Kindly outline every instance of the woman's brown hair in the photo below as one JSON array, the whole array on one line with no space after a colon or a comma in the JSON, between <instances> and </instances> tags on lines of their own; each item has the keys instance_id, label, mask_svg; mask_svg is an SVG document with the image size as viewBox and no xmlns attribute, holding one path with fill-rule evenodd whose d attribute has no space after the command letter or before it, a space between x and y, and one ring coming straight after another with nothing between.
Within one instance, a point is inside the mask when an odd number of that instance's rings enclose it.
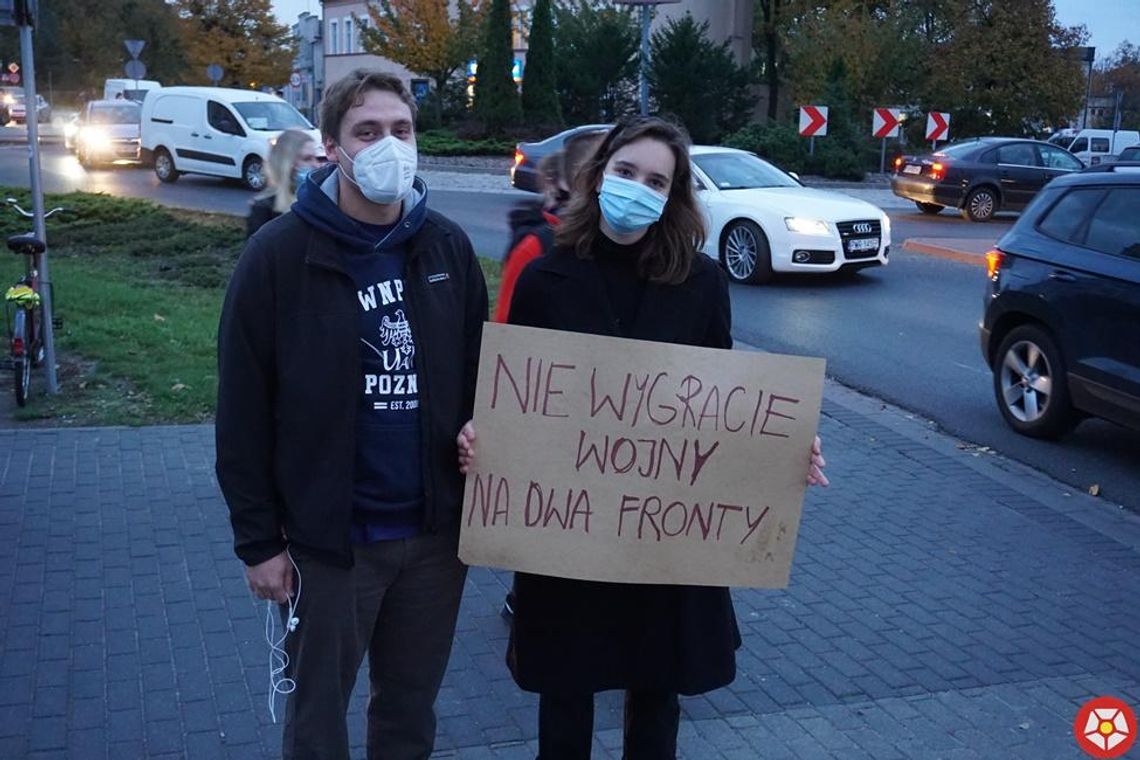
<instances>
[{"instance_id":1,"label":"woman's brown hair","mask_svg":"<svg viewBox=\"0 0 1140 760\"><path fill-rule=\"evenodd\" d=\"M640 273L652 282L678 284L687 279L696 253L704 244L706 233L704 221L694 198L692 173L688 150L690 142L687 133L680 127L656 117L636 117L619 123L609 131L595 153L582 167L577 176L573 196L556 229L555 238L557 244L571 249L581 258L590 258L600 235L601 214L597 192L610 159L622 147L641 139L654 139L668 146L675 157L675 168L666 206L660 219L648 228L639 263Z\"/></svg>"}]
</instances>

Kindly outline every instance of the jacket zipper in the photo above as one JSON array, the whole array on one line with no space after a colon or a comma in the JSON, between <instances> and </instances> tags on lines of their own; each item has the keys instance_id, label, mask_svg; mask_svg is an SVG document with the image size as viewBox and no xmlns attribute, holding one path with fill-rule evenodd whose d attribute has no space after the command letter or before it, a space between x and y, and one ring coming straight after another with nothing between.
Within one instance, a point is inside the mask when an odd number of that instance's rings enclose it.
<instances>
[{"instance_id":1,"label":"jacket zipper","mask_svg":"<svg viewBox=\"0 0 1140 760\"><path fill-rule=\"evenodd\" d=\"M421 444L421 469L424 485L424 527L427 533L434 534L438 531L437 510L433 495L433 468L431 464L431 458L430 389L430 373L426 371L429 365L426 347L430 341L423 340L424 336L419 332L418 307L416 302L421 284L416 274L416 263L419 257L418 246L413 246L410 251L404 269L405 291L405 302L408 308L409 320L419 355L423 357L423 362L417 361L416 371L419 376Z\"/></svg>"}]
</instances>

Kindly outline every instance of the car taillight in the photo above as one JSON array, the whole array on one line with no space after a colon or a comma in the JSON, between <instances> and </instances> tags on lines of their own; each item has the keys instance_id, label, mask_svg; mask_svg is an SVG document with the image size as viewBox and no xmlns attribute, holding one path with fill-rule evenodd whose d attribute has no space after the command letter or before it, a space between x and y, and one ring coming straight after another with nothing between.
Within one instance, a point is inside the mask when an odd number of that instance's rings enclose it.
<instances>
[{"instance_id":1,"label":"car taillight","mask_svg":"<svg viewBox=\"0 0 1140 760\"><path fill-rule=\"evenodd\" d=\"M930 165L929 176L935 180L941 180L945 175L945 165L939 162L936 162Z\"/></svg>"},{"instance_id":2,"label":"car taillight","mask_svg":"<svg viewBox=\"0 0 1140 760\"><path fill-rule=\"evenodd\" d=\"M525 155L522 151L516 150L514 156L514 164L516 167L522 164L525 159Z\"/></svg>"},{"instance_id":3,"label":"car taillight","mask_svg":"<svg viewBox=\"0 0 1140 760\"><path fill-rule=\"evenodd\" d=\"M1004 253L997 249L992 249L985 254L987 278L995 279L1000 271L1002 265L1004 261Z\"/></svg>"},{"instance_id":4,"label":"car taillight","mask_svg":"<svg viewBox=\"0 0 1140 760\"><path fill-rule=\"evenodd\" d=\"M895 158L893 164L896 174L900 169L904 163L904 158L901 156Z\"/></svg>"}]
</instances>

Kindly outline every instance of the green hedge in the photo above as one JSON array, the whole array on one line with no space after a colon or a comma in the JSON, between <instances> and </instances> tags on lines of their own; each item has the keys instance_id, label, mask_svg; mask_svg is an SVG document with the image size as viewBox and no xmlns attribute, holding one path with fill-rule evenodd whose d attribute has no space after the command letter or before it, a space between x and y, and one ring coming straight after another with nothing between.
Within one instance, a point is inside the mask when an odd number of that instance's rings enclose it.
<instances>
[{"instance_id":1,"label":"green hedge","mask_svg":"<svg viewBox=\"0 0 1140 760\"><path fill-rule=\"evenodd\" d=\"M498 156L509 156L513 154L516 144L508 140L494 138L472 139L462 139L450 130L437 129L417 133L417 143L419 152L425 155L446 156L481 155Z\"/></svg>"},{"instance_id":2,"label":"green hedge","mask_svg":"<svg viewBox=\"0 0 1140 760\"><path fill-rule=\"evenodd\" d=\"M835 137L816 138L813 156L808 153L809 140L799 136L796 127L789 125L766 125L752 124L729 136L723 143L728 146L753 152L787 171L835 179L863 180L866 171L872 168L868 163L869 147L858 140L845 140Z\"/></svg>"}]
</instances>

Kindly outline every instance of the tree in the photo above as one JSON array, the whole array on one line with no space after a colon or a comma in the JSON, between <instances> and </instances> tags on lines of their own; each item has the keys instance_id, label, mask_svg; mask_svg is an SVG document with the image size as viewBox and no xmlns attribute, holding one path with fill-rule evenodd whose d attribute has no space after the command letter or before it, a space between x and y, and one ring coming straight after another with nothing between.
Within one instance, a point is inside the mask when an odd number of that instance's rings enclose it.
<instances>
[{"instance_id":1,"label":"tree","mask_svg":"<svg viewBox=\"0 0 1140 760\"><path fill-rule=\"evenodd\" d=\"M530 126L545 127L557 126L562 122L557 91L557 72L555 66L553 16L551 0L536 0L532 13L532 22L522 87L521 102L524 115Z\"/></svg>"},{"instance_id":2,"label":"tree","mask_svg":"<svg viewBox=\"0 0 1140 760\"><path fill-rule=\"evenodd\" d=\"M697 24L690 14L681 18L672 21L652 36L648 81L659 111L675 115L685 124L694 142L717 143L724 134L740 128L746 119L751 100L748 90L750 74L736 64L727 41L717 46L708 39L709 22Z\"/></svg>"},{"instance_id":3,"label":"tree","mask_svg":"<svg viewBox=\"0 0 1140 760\"><path fill-rule=\"evenodd\" d=\"M1086 36L1083 28L1064 28L1057 23L1051 0L957 0L952 37L932 50L939 63L932 68L926 105L951 112L956 136L995 134L1032 134L1047 125L1065 122L1079 109L1085 90L1081 69L1063 56L1062 50L1081 44Z\"/></svg>"},{"instance_id":4,"label":"tree","mask_svg":"<svg viewBox=\"0 0 1140 760\"><path fill-rule=\"evenodd\" d=\"M219 64L224 70L223 85L244 88L280 85L288 79L295 53L295 45L288 27L277 23L273 15L270 0L176 0L188 67L186 81L193 83L208 84L206 69L209 64Z\"/></svg>"},{"instance_id":5,"label":"tree","mask_svg":"<svg viewBox=\"0 0 1140 760\"><path fill-rule=\"evenodd\" d=\"M409 70L431 78L435 86L435 95L432 99L436 109L436 122L442 122L444 94L452 77L475 57L478 48L481 18L479 0L457 0L456 16L449 14L449 0L381 0L379 5L369 5L368 11L373 23L361 29L364 50L404 65Z\"/></svg>"},{"instance_id":6,"label":"tree","mask_svg":"<svg viewBox=\"0 0 1140 760\"><path fill-rule=\"evenodd\" d=\"M1122 92L1121 109L1121 129L1140 129L1140 48L1125 39L1109 57L1098 65L1094 74L1093 89L1094 93L1113 97ZM1112 126L1110 121L1106 126Z\"/></svg>"},{"instance_id":7,"label":"tree","mask_svg":"<svg viewBox=\"0 0 1140 760\"><path fill-rule=\"evenodd\" d=\"M475 90L475 104L476 112L490 131L496 133L519 122L522 115L518 91L512 76L513 58L510 0L491 0L485 23L483 42L478 62Z\"/></svg>"},{"instance_id":8,"label":"tree","mask_svg":"<svg viewBox=\"0 0 1140 760\"><path fill-rule=\"evenodd\" d=\"M122 42L127 39L142 39L147 44L140 58L148 68L147 77L167 84L179 82L185 65L177 17L172 7L162 0L104 0L96 4L82 0L59 0L51 3L41 3L38 24L35 30L37 83L45 92L49 81L54 90L85 91L88 96L101 93L103 80L123 76L123 64L130 58ZM0 59L19 62L21 53L15 28L0 29Z\"/></svg>"},{"instance_id":9,"label":"tree","mask_svg":"<svg viewBox=\"0 0 1140 760\"><path fill-rule=\"evenodd\" d=\"M571 123L586 123L615 119L635 108L638 67L639 32L629 11L608 6L598 6L588 0L568 0L555 8L555 48L558 52L557 77L562 116Z\"/></svg>"}]
</instances>

